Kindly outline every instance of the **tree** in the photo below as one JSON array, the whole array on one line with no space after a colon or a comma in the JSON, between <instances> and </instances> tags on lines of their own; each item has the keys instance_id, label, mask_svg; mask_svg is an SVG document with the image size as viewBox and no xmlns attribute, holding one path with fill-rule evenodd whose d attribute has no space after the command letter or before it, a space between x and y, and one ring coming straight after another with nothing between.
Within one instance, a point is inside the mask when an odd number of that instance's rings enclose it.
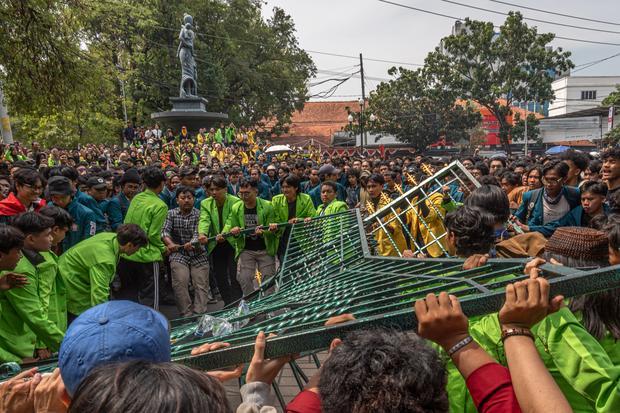
<instances>
[{"instance_id":1,"label":"tree","mask_svg":"<svg viewBox=\"0 0 620 413\"><path fill-rule=\"evenodd\" d=\"M529 143L540 143L540 131L539 126L540 122L538 118L532 113L527 114L527 134ZM513 140L517 140L523 142L525 141L525 121L521 117L520 113L516 112L514 116L514 124L512 128L511 136Z\"/></svg>"},{"instance_id":2,"label":"tree","mask_svg":"<svg viewBox=\"0 0 620 413\"><path fill-rule=\"evenodd\" d=\"M374 125L369 125L373 130L394 135L399 141L408 143L418 149L423 150L430 144L438 141L440 137L445 137L448 142L455 142L469 137L467 131L477 125L481 119L478 111L471 104L457 104L455 94L439 89L430 83L423 69L419 69L414 71L402 68L393 68L389 70L389 75L398 75L396 79L379 84L376 90L371 93L368 112L376 114L377 120Z\"/></svg>"},{"instance_id":3,"label":"tree","mask_svg":"<svg viewBox=\"0 0 620 413\"><path fill-rule=\"evenodd\" d=\"M198 92L209 100L208 110L227 112L233 122L260 126L266 119L274 120L274 129L282 130L295 110L300 110L307 99L307 81L317 71L310 56L298 46L294 22L282 9L275 8L267 21L263 18L260 1L246 0L165 1L161 0L7 0L0 3L0 80L3 84L10 112L16 123L16 139L46 139L41 143L73 146L78 142L112 142L120 136L125 103L129 119L138 124L149 124L151 112L167 110L170 106L169 97L179 94L180 71L177 53L178 37L184 12L192 13L196 25L195 56L198 63Z\"/></svg>"},{"instance_id":4,"label":"tree","mask_svg":"<svg viewBox=\"0 0 620 413\"><path fill-rule=\"evenodd\" d=\"M440 46L428 55L425 61L425 70L431 78L431 82L446 90L453 92L463 99L472 100L485 107L497 118L500 127L499 134L502 143L509 153L509 141L511 129L509 118L512 112L511 108L513 101L549 101L554 98L549 71L565 71L575 66L569 59L570 53L559 48L551 49L548 45L556 36L551 33L539 34L536 28L527 26L519 12L511 12L497 34L492 23L466 19L464 32L443 38Z\"/></svg>"},{"instance_id":5,"label":"tree","mask_svg":"<svg viewBox=\"0 0 620 413\"><path fill-rule=\"evenodd\" d=\"M616 90L612 92L604 99L603 100L601 105L605 107L614 106L620 106L620 85L616 85Z\"/></svg>"}]
</instances>

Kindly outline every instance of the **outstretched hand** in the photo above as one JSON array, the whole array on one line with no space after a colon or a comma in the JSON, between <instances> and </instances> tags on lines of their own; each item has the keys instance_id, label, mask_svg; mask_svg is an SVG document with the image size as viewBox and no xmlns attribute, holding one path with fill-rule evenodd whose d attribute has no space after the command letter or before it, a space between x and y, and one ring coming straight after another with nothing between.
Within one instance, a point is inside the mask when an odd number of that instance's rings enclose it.
<instances>
[{"instance_id":1,"label":"outstretched hand","mask_svg":"<svg viewBox=\"0 0 620 413\"><path fill-rule=\"evenodd\" d=\"M438 344L447 351L457 343L468 336L468 320L462 310L457 297L453 295L449 295L445 292L441 292L438 297L430 292L425 298L415 302L415 313L418 320L418 335L434 342Z\"/></svg>"},{"instance_id":2,"label":"outstretched hand","mask_svg":"<svg viewBox=\"0 0 620 413\"><path fill-rule=\"evenodd\" d=\"M541 277L537 277L537 268L532 268L531 278L526 280L506 285L506 300L502 308L499 313L499 321L502 326L508 328L530 328L542 320L548 315L557 311L561 308L564 297L560 295L549 301L549 282L545 279Z\"/></svg>"},{"instance_id":3,"label":"outstretched hand","mask_svg":"<svg viewBox=\"0 0 620 413\"><path fill-rule=\"evenodd\" d=\"M254 354L246 374L246 382L262 382L270 385L278 374L284 365L295 359L293 355L288 355L273 359L265 360L264 354L266 343L265 333L261 331L256 337Z\"/></svg>"},{"instance_id":4,"label":"outstretched hand","mask_svg":"<svg viewBox=\"0 0 620 413\"><path fill-rule=\"evenodd\" d=\"M239 364L232 370L221 370L209 371L205 373L217 379L222 383L230 380L239 378L243 371L243 365ZM230 343L224 342L215 342L211 343L206 343L198 347L193 348L190 355L195 356L203 354L224 348L230 347Z\"/></svg>"}]
</instances>

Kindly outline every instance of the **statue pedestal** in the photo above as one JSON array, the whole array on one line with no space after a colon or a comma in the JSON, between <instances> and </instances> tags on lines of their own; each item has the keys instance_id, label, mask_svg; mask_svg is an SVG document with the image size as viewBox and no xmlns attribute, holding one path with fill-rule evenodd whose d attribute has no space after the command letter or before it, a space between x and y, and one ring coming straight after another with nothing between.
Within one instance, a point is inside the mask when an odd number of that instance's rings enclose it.
<instances>
[{"instance_id":1,"label":"statue pedestal","mask_svg":"<svg viewBox=\"0 0 620 413\"><path fill-rule=\"evenodd\" d=\"M208 102L205 98L199 97L185 97L187 98L179 97L171 97L170 100L172 104L172 111L199 111L206 112L206 106Z\"/></svg>"},{"instance_id":2,"label":"statue pedestal","mask_svg":"<svg viewBox=\"0 0 620 413\"><path fill-rule=\"evenodd\" d=\"M152 113L151 118L157 122L173 129L174 134L178 134L182 126L186 126L190 133L195 134L201 128L209 128L219 126L219 122L225 122L229 119L227 113L210 112L206 111L207 100L201 97L171 97L172 109L169 111Z\"/></svg>"}]
</instances>

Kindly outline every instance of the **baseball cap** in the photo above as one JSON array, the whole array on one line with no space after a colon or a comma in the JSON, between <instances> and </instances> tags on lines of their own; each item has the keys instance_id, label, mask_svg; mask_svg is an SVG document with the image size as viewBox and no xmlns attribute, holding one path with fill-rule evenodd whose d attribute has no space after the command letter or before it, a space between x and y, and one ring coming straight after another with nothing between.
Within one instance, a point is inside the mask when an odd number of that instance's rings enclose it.
<instances>
[{"instance_id":1,"label":"baseball cap","mask_svg":"<svg viewBox=\"0 0 620 413\"><path fill-rule=\"evenodd\" d=\"M336 174L340 171L332 165L330 164L325 164L319 168L318 174L321 175L327 175Z\"/></svg>"},{"instance_id":2,"label":"baseball cap","mask_svg":"<svg viewBox=\"0 0 620 413\"><path fill-rule=\"evenodd\" d=\"M167 320L163 315L148 307L130 301L118 300L100 304L84 312L71 323L61 344L58 361L62 379L69 395L73 396L83 378L94 368L107 363L138 359L156 362L167 362L171 360L170 339Z\"/></svg>"},{"instance_id":3,"label":"baseball cap","mask_svg":"<svg viewBox=\"0 0 620 413\"><path fill-rule=\"evenodd\" d=\"M47 189L49 195L69 195L73 194L73 190L71 182L68 177L60 176L53 176L48 180Z\"/></svg>"},{"instance_id":4,"label":"baseball cap","mask_svg":"<svg viewBox=\"0 0 620 413\"><path fill-rule=\"evenodd\" d=\"M107 187L106 182L102 177L98 177L94 176L95 177L90 177L87 181L86 185L88 188L101 189L106 189Z\"/></svg>"}]
</instances>

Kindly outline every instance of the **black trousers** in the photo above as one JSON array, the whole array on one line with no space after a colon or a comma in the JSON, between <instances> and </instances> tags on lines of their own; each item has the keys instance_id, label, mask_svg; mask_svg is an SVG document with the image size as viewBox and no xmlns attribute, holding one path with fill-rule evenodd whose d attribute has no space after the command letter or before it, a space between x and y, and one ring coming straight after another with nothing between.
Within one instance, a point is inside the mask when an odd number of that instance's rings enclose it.
<instances>
[{"instance_id":1,"label":"black trousers","mask_svg":"<svg viewBox=\"0 0 620 413\"><path fill-rule=\"evenodd\" d=\"M233 247L226 241L216 245L212 252L213 266L213 274L223 301L227 305L241 298L242 296L242 291L237 279L237 264L235 260L235 253Z\"/></svg>"},{"instance_id":2,"label":"black trousers","mask_svg":"<svg viewBox=\"0 0 620 413\"><path fill-rule=\"evenodd\" d=\"M158 262L144 263L135 262L120 258L117 268L117 272L121 280L121 290L115 296L115 298L129 300L152 307L159 311L159 289L161 278Z\"/></svg>"}]
</instances>

